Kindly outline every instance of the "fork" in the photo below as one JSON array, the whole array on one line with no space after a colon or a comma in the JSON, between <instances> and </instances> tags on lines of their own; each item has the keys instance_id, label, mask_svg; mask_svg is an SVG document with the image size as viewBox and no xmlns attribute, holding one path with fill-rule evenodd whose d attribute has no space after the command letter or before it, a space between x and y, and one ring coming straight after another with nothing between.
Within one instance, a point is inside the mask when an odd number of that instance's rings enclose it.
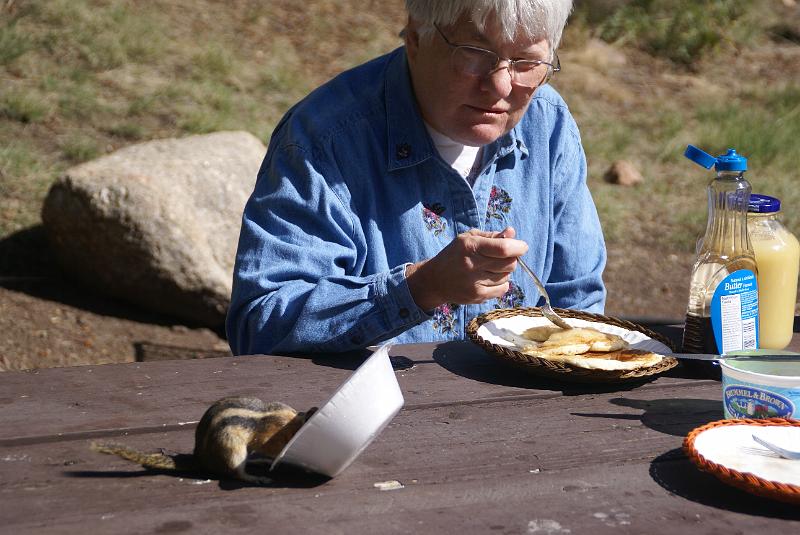
<instances>
[{"instance_id":1,"label":"fork","mask_svg":"<svg viewBox=\"0 0 800 535\"><path fill-rule=\"evenodd\" d=\"M549 296L544 286L538 277L522 259L520 256L517 260L519 264L523 269L533 280L536 286L545 300L544 304L541 308L544 317L546 318L556 325L564 329L571 329L572 327L554 311L551 305Z\"/></svg>"},{"instance_id":2,"label":"fork","mask_svg":"<svg viewBox=\"0 0 800 535\"><path fill-rule=\"evenodd\" d=\"M752 437L754 441L774 452L786 459L796 460L800 459L800 451L795 451L786 449L778 446L753 434Z\"/></svg>"}]
</instances>

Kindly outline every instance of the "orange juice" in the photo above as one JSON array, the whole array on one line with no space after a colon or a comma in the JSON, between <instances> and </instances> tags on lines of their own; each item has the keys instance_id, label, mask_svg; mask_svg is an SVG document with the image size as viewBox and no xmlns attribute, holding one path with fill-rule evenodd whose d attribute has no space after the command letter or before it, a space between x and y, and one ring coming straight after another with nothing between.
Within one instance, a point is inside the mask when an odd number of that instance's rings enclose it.
<instances>
[{"instance_id":1,"label":"orange juice","mask_svg":"<svg viewBox=\"0 0 800 535\"><path fill-rule=\"evenodd\" d=\"M797 239L780 221L780 200L763 195L752 194L747 217L748 233L754 252L758 270L757 275L759 307L759 348L782 349L790 343L792 337L797 293L798 271L800 264L800 245Z\"/></svg>"}]
</instances>

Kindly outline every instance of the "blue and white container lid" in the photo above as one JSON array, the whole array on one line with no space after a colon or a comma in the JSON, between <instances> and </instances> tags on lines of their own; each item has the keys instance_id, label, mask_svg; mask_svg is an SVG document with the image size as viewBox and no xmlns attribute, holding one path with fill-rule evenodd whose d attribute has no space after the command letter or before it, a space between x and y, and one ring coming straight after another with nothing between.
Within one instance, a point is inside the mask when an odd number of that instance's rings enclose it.
<instances>
[{"instance_id":1,"label":"blue and white container lid","mask_svg":"<svg viewBox=\"0 0 800 535\"><path fill-rule=\"evenodd\" d=\"M780 211L781 206L781 202L778 198L761 194L751 194L748 205L748 213L772 213Z\"/></svg>"}]
</instances>

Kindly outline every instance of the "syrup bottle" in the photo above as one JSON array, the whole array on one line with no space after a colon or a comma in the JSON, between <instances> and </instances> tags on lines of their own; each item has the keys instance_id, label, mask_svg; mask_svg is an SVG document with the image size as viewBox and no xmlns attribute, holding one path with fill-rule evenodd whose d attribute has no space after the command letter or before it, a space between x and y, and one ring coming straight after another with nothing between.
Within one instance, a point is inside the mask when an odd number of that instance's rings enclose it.
<instances>
[{"instance_id":1,"label":"syrup bottle","mask_svg":"<svg viewBox=\"0 0 800 535\"><path fill-rule=\"evenodd\" d=\"M699 245L691 276L690 291L683 337L683 352L724 354L738 350L758 348L758 303L757 268L753 250L747 231L747 214L752 185L744 178L748 160L730 148L725 155L714 157L689 144L685 152L686 157L707 169L715 166L716 176L708 185L708 221L705 234Z\"/></svg>"}]
</instances>

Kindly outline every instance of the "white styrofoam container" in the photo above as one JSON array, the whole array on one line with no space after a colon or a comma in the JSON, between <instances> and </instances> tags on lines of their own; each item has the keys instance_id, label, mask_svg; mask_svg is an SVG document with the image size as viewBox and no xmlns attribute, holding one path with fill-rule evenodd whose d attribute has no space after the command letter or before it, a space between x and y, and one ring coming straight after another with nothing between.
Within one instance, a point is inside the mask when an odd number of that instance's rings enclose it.
<instances>
[{"instance_id":1,"label":"white styrofoam container","mask_svg":"<svg viewBox=\"0 0 800 535\"><path fill-rule=\"evenodd\" d=\"M731 355L777 355L775 359L770 361L746 360L721 360L724 414L726 418L800 418L800 360L797 353L764 349L732 352ZM785 354L786 360L780 360Z\"/></svg>"},{"instance_id":2,"label":"white styrofoam container","mask_svg":"<svg viewBox=\"0 0 800 535\"><path fill-rule=\"evenodd\" d=\"M293 465L334 478L351 464L358 456L389 423L400 410L405 402L389 358L387 346L382 346L357 368L332 396L300 429L273 461L271 469L282 463Z\"/></svg>"}]
</instances>

